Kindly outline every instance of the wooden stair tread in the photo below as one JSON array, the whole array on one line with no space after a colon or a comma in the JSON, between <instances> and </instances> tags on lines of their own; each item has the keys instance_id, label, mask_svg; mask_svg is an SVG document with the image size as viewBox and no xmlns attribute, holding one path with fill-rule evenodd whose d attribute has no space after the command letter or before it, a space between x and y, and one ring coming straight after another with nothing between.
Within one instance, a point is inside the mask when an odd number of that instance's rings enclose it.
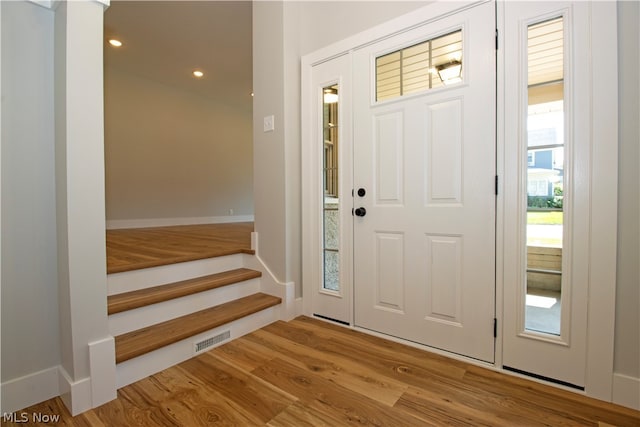
<instances>
[{"instance_id":1,"label":"wooden stair tread","mask_svg":"<svg viewBox=\"0 0 640 427\"><path fill-rule=\"evenodd\" d=\"M240 268L224 272L172 283L114 295L108 296L108 313L109 315L181 297L221 287L235 283L261 277L261 272L254 270L244 268Z\"/></svg>"},{"instance_id":2,"label":"wooden stair tread","mask_svg":"<svg viewBox=\"0 0 640 427\"><path fill-rule=\"evenodd\" d=\"M254 230L253 222L206 224L107 230L106 235L107 265L107 273L112 274L154 267L236 254L255 254L251 247L251 234Z\"/></svg>"},{"instance_id":3,"label":"wooden stair tread","mask_svg":"<svg viewBox=\"0 0 640 427\"><path fill-rule=\"evenodd\" d=\"M169 251L156 250L153 255L159 257L164 255L168 258L153 259L137 261L135 264L113 265L107 266L107 274L114 274L143 269L188 262L211 258L222 257L239 254L245 254L254 255L255 251L250 249L238 248L225 248L216 250L202 251L195 253L184 255L177 255L169 257L173 253ZM108 259L113 264L117 262L109 259ZM125 261L119 260L124 263Z\"/></svg>"},{"instance_id":4,"label":"wooden stair tread","mask_svg":"<svg viewBox=\"0 0 640 427\"><path fill-rule=\"evenodd\" d=\"M261 293L258 293L184 316L115 337L116 357L116 363L120 363L209 330L281 303L281 298Z\"/></svg>"}]
</instances>

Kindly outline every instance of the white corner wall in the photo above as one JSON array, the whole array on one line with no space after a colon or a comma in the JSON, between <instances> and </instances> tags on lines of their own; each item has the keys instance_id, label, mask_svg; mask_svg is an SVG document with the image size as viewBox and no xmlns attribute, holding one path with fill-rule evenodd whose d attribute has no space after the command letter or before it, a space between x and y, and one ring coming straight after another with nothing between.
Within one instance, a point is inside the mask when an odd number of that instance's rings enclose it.
<instances>
[{"instance_id":1,"label":"white corner wall","mask_svg":"<svg viewBox=\"0 0 640 427\"><path fill-rule=\"evenodd\" d=\"M284 74L283 3L279 1L269 2L255 1L253 5L253 86L254 93L253 108L253 151L255 223L255 230L259 236L258 254L266 265L273 273L277 281L282 282L286 281L286 241L287 227L286 196L286 179L298 179L294 176L287 177L285 171L285 146L284 129L288 126L296 126L284 117ZM274 131L263 132L263 117L274 115Z\"/></svg>"},{"instance_id":2,"label":"white corner wall","mask_svg":"<svg viewBox=\"0 0 640 427\"><path fill-rule=\"evenodd\" d=\"M640 236L640 175L638 165L640 161L640 92L639 88L640 62L640 4L636 2L623 1L617 3L618 10L619 106L619 151L618 212L618 244L616 306L616 323L614 361L614 402L640 410Z\"/></svg>"},{"instance_id":3,"label":"white corner wall","mask_svg":"<svg viewBox=\"0 0 640 427\"><path fill-rule=\"evenodd\" d=\"M1 139L2 145L1 184L1 264L1 350L2 412L12 411L58 395L57 367L60 363L60 344L56 236L54 138L54 87L53 74L54 46L53 42L54 12L31 3L2 1L0 5L1 13L1 76L2 118Z\"/></svg>"},{"instance_id":4,"label":"white corner wall","mask_svg":"<svg viewBox=\"0 0 640 427\"><path fill-rule=\"evenodd\" d=\"M248 93L245 108L226 105L223 100L209 99L110 67L105 67L105 151L106 173L106 215L108 228L141 225L145 226L211 222L252 220L253 212L252 114L250 97Z\"/></svg>"}]
</instances>

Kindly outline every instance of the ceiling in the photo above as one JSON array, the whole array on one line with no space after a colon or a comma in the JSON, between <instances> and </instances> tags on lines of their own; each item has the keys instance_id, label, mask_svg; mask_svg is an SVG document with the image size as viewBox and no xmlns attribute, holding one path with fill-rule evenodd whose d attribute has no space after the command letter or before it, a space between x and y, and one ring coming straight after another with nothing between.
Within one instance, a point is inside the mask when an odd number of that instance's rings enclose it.
<instances>
[{"instance_id":1,"label":"ceiling","mask_svg":"<svg viewBox=\"0 0 640 427\"><path fill-rule=\"evenodd\" d=\"M564 22L563 18L557 18L528 26L528 83L529 87L542 84L557 83L563 81L564 71Z\"/></svg>"},{"instance_id":2,"label":"ceiling","mask_svg":"<svg viewBox=\"0 0 640 427\"><path fill-rule=\"evenodd\" d=\"M123 1L113 0L104 17L105 53L104 57L105 65L123 71L227 104L239 107L250 107L252 87L252 5L250 1ZM106 42L111 38L116 38L123 43L122 47L114 48ZM204 71L204 77L198 80L191 75L195 68Z\"/></svg>"}]
</instances>

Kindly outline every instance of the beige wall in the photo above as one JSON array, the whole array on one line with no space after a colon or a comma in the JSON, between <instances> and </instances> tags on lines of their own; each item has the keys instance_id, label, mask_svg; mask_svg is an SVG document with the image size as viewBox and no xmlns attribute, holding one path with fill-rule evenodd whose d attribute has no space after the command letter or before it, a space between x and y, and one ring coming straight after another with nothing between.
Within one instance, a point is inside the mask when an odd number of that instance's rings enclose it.
<instances>
[{"instance_id":1,"label":"beige wall","mask_svg":"<svg viewBox=\"0 0 640 427\"><path fill-rule=\"evenodd\" d=\"M227 217L232 209L235 215L253 215L252 112L249 98L245 109L231 108L219 102L108 67L105 70L105 140L106 174L106 216L108 221L151 219Z\"/></svg>"}]
</instances>

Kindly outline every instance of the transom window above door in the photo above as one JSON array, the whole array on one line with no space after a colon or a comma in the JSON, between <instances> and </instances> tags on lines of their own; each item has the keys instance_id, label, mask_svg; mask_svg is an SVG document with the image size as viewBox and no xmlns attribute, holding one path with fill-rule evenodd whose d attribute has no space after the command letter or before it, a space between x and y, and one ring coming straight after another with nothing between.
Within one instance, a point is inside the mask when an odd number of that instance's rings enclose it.
<instances>
[{"instance_id":1,"label":"transom window above door","mask_svg":"<svg viewBox=\"0 0 640 427\"><path fill-rule=\"evenodd\" d=\"M458 30L381 56L376 58L376 101L383 101L460 82L462 81L462 30Z\"/></svg>"}]
</instances>

